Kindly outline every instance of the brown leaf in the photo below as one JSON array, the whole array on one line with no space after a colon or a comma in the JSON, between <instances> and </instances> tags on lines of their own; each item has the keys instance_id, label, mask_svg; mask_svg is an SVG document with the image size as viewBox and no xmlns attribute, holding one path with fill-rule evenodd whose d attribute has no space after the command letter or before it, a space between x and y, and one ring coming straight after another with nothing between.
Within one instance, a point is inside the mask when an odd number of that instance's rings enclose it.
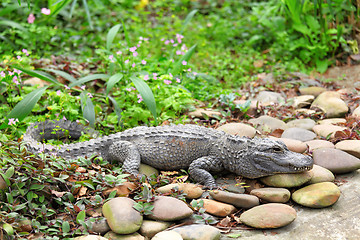
<instances>
[{"instance_id":1,"label":"brown leaf","mask_svg":"<svg viewBox=\"0 0 360 240\"><path fill-rule=\"evenodd\" d=\"M86 193L88 188L83 186L81 186L79 192L78 193L78 197L80 197L86 195Z\"/></svg>"},{"instance_id":2,"label":"brown leaf","mask_svg":"<svg viewBox=\"0 0 360 240\"><path fill-rule=\"evenodd\" d=\"M224 218L217 224L224 227L229 227L233 224L231 224L231 220L229 216L228 216Z\"/></svg>"},{"instance_id":3,"label":"brown leaf","mask_svg":"<svg viewBox=\"0 0 360 240\"><path fill-rule=\"evenodd\" d=\"M60 192L53 190L51 190L51 194L55 195L55 196L60 198L61 197L66 193L68 192Z\"/></svg>"}]
</instances>

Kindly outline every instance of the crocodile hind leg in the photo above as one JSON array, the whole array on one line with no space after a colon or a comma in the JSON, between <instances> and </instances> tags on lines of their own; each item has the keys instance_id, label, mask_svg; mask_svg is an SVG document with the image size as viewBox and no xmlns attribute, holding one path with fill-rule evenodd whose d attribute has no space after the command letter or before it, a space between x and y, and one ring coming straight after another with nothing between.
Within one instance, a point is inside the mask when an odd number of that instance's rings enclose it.
<instances>
[{"instance_id":1,"label":"crocodile hind leg","mask_svg":"<svg viewBox=\"0 0 360 240\"><path fill-rule=\"evenodd\" d=\"M211 189L217 187L214 177L212 176L210 172L220 172L224 170L224 168L221 161L217 158L212 156L204 156L193 161L190 165L188 170L190 175L193 180L197 182L202 184Z\"/></svg>"},{"instance_id":2,"label":"crocodile hind leg","mask_svg":"<svg viewBox=\"0 0 360 240\"><path fill-rule=\"evenodd\" d=\"M117 141L110 145L108 152L108 157L111 162L119 162L123 164L122 168L124 172L127 172L134 175L134 176L138 176L139 174L139 168L141 160L139 151L133 143L126 141Z\"/></svg>"}]
</instances>

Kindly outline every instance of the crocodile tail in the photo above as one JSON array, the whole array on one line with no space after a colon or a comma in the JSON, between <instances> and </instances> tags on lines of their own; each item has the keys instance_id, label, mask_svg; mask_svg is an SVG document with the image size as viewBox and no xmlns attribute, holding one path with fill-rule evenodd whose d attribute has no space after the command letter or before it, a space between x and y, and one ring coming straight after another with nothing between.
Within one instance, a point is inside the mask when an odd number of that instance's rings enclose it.
<instances>
[{"instance_id":1,"label":"crocodile tail","mask_svg":"<svg viewBox=\"0 0 360 240\"><path fill-rule=\"evenodd\" d=\"M57 146L52 145L43 143L44 140L55 139L60 139L65 137L69 137L75 140L80 138L83 133L89 134L95 137L98 133L92 129L71 121L65 120L47 120L43 122L37 122L30 125L24 135L23 139L29 151L35 154L40 152L47 153L53 153L66 158L72 156L67 149L72 149L76 150L81 148L81 143L65 144Z\"/></svg>"}]
</instances>

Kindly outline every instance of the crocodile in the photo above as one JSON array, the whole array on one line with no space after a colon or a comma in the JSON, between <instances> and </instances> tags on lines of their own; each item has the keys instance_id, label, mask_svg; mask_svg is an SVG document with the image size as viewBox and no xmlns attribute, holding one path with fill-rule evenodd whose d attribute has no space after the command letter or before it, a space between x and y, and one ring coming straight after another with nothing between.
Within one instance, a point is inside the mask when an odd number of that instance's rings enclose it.
<instances>
[{"instance_id":1,"label":"crocodile","mask_svg":"<svg viewBox=\"0 0 360 240\"><path fill-rule=\"evenodd\" d=\"M66 120L45 120L47 121L34 123L29 126L23 138L28 150L34 153L42 152L55 154L66 159L75 159L81 157L90 157L97 153L104 159L110 162L118 162L122 164L123 171L139 176L139 166L141 162L161 170L172 170L187 169L191 178L196 182L210 188L216 188L216 182L211 173L219 173L226 171L251 179L282 173L295 173L310 170L313 164L313 160L310 156L290 151L284 143L267 138L250 138L231 135L221 131L196 125L171 125L152 127L141 126L106 136L94 138L87 141L60 145L56 146L45 144L43 140L54 139L59 139L67 135L73 139L78 139L84 132L94 135L95 131L77 123Z\"/></svg>"}]
</instances>

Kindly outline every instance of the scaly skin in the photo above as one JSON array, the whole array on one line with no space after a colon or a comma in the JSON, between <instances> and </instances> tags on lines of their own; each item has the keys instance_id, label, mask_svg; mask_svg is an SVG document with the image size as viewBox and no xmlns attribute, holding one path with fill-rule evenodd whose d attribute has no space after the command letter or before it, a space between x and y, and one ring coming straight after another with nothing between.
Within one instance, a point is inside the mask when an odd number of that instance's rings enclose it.
<instances>
[{"instance_id":1,"label":"scaly skin","mask_svg":"<svg viewBox=\"0 0 360 240\"><path fill-rule=\"evenodd\" d=\"M71 137L75 139L80 137L82 132L95 133L94 131L76 123L68 121L60 120L32 124L27 130L23 138L31 152L52 152L61 157L71 159L81 157L90 156L96 153L101 155L104 159L114 162L120 162L123 166L123 170L137 176L139 167L141 162L162 170L171 170L188 169L191 177L197 182L211 188L217 187L215 181L210 172L217 172L228 171L249 178L256 178L281 173L295 173L310 170L313 164L312 157L290 151L283 143L268 139L256 138L252 139L230 135L220 131L195 125L178 125L154 127L138 127L121 132L83 142L61 145L56 147L40 142L52 138L60 138L64 136L64 132L59 130L55 133L52 129L66 129Z\"/></svg>"}]
</instances>

